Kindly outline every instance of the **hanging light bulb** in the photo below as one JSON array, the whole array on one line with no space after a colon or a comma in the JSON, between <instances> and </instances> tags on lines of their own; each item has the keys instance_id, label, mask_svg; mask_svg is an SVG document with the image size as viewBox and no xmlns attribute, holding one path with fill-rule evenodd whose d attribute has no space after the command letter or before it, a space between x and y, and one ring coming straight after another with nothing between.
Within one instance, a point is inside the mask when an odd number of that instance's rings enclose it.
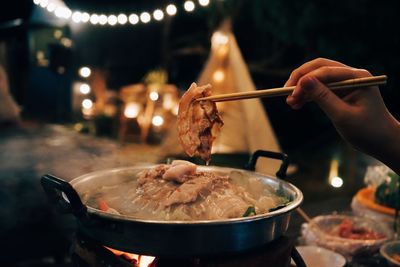
<instances>
[{"instance_id":1,"label":"hanging light bulb","mask_svg":"<svg viewBox=\"0 0 400 267\"><path fill-rule=\"evenodd\" d=\"M177 13L177 9L175 5L174 4L170 4L166 7L166 11L168 15L172 16L176 14Z\"/></svg>"},{"instance_id":2,"label":"hanging light bulb","mask_svg":"<svg viewBox=\"0 0 400 267\"><path fill-rule=\"evenodd\" d=\"M143 12L140 14L140 18L141 22L146 23L150 22L151 18L150 14L147 12Z\"/></svg>"},{"instance_id":3,"label":"hanging light bulb","mask_svg":"<svg viewBox=\"0 0 400 267\"><path fill-rule=\"evenodd\" d=\"M99 16L96 14L92 14L90 17L90 23L94 25L98 24L99 22Z\"/></svg>"},{"instance_id":4,"label":"hanging light bulb","mask_svg":"<svg viewBox=\"0 0 400 267\"><path fill-rule=\"evenodd\" d=\"M48 4L48 0L40 0L40 3L39 3L42 8L46 8Z\"/></svg>"},{"instance_id":5,"label":"hanging light bulb","mask_svg":"<svg viewBox=\"0 0 400 267\"><path fill-rule=\"evenodd\" d=\"M190 1L185 1L184 5L184 9L188 12L192 12L195 8L195 6L194 2L189 0Z\"/></svg>"},{"instance_id":6,"label":"hanging light bulb","mask_svg":"<svg viewBox=\"0 0 400 267\"><path fill-rule=\"evenodd\" d=\"M160 21L164 18L164 15L163 11L162 11L159 9L158 9L153 12L153 16L155 20Z\"/></svg>"},{"instance_id":7,"label":"hanging light bulb","mask_svg":"<svg viewBox=\"0 0 400 267\"><path fill-rule=\"evenodd\" d=\"M104 25L106 24L108 19L106 15L102 14L99 16L99 23L100 25Z\"/></svg>"},{"instance_id":8,"label":"hanging light bulb","mask_svg":"<svg viewBox=\"0 0 400 267\"><path fill-rule=\"evenodd\" d=\"M56 11L55 10L57 6L53 3L49 3L47 7L47 10L50 12Z\"/></svg>"},{"instance_id":9,"label":"hanging light bulb","mask_svg":"<svg viewBox=\"0 0 400 267\"><path fill-rule=\"evenodd\" d=\"M129 22L133 25L137 24L139 21L139 16L135 14L131 14L129 17Z\"/></svg>"},{"instance_id":10,"label":"hanging light bulb","mask_svg":"<svg viewBox=\"0 0 400 267\"><path fill-rule=\"evenodd\" d=\"M76 23L77 23L81 22L82 18L82 16L81 12L77 11L73 13L72 16L72 21Z\"/></svg>"},{"instance_id":11,"label":"hanging light bulb","mask_svg":"<svg viewBox=\"0 0 400 267\"><path fill-rule=\"evenodd\" d=\"M56 8L54 13L55 13L56 16L60 18L64 18L67 19L71 17L72 13L72 12L69 8L61 6L60 6Z\"/></svg>"},{"instance_id":12,"label":"hanging light bulb","mask_svg":"<svg viewBox=\"0 0 400 267\"><path fill-rule=\"evenodd\" d=\"M208 0L199 0L199 4L202 6L206 6L209 5L210 1Z\"/></svg>"},{"instance_id":13,"label":"hanging light bulb","mask_svg":"<svg viewBox=\"0 0 400 267\"><path fill-rule=\"evenodd\" d=\"M141 22L146 23L150 22L152 18L157 21L163 20L165 16L165 13L171 16L175 15L177 13L177 9L176 5L172 4L168 4L165 9L166 10L156 9L151 12L142 12L140 16L131 14L130 18L125 14L113 15L107 16L104 14L100 15L96 14L90 14L86 12L80 11L72 11L64 4L66 3L59 4L60 0L32 0L34 4L46 9L50 12L53 12L56 17L67 19L71 19L73 23L78 23L82 22L85 23L89 22L94 25L98 24L103 25L108 24L112 26L118 24L124 25L129 21L133 25L134 25L141 21ZM190 12L195 11L196 5L194 0L185 0L183 6L183 7L186 12ZM209 5L210 0L198 0L195 2L204 7ZM116 16L116 19L113 17Z\"/></svg>"},{"instance_id":14,"label":"hanging light bulb","mask_svg":"<svg viewBox=\"0 0 400 267\"><path fill-rule=\"evenodd\" d=\"M117 18L119 24L123 25L127 23L128 19L126 15L124 14L119 14Z\"/></svg>"},{"instance_id":15,"label":"hanging light bulb","mask_svg":"<svg viewBox=\"0 0 400 267\"><path fill-rule=\"evenodd\" d=\"M113 15L109 15L107 19L108 24L112 26L116 25L118 22L117 16Z\"/></svg>"},{"instance_id":16,"label":"hanging light bulb","mask_svg":"<svg viewBox=\"0 0 400 267\"><path fill-rule=\"evenodd\" d=\"M87 12L83 12L85 13L82 13L81 22L86 23L90 20L90 16Z\"/></svg>"}]
</instances>

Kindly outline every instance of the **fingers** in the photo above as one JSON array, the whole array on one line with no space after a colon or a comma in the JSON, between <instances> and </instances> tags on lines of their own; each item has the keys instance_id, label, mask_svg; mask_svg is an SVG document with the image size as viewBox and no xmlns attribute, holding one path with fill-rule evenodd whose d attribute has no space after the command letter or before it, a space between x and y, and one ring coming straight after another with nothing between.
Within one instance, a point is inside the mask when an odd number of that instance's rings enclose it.
<instances>
[{"instance_id":1,"label":"fingers","mask_svg":"<svg viewBox=\"0 0 400 267\"><path fill-rule=\"evenodd\" d=\"M306 76L302 78L299 82L299 86L305 91L307 95L310 99L318 104L322 110L326 113L328 117L330 117L333 122L341 120L343 114L347 114L346 111L350 108L347 103L343 101L336 95L327 87L316 78L310 75L311 76Z\"/></svg>"},{"instance_id":2,"label":"fingers","mask_svg":"<svg viewBox=\"0 0 400 267\"><path fill-rule=\"evenodd\" d=\"M292 86L296 85L300 78L306 74L310 72L323 66L330 66L345 67L347 66L339 62L323 58L318 58L304 64L292 72L288 80L285 84L284 86Z\"/></svg>"},{"instance_id":3,"label":"fingers","mask_svg":"<svg viewBox=\"0 0 400 267\"><path fill-rule=\"evenodd\" d=\"M355 78L367 77L372 76L368 71L362 69L358 69L349 67L337 66L323 66L312 71L304 75L301 79L310 76L314 77L323 83L326 83ZM292 94L292 95L287 98L287 102L292 108L297 109L301 108L306 102L310 100L308 96L307 97L307 92L303 90L301 86L297 86Z\"/></svg>"}]
</instances>

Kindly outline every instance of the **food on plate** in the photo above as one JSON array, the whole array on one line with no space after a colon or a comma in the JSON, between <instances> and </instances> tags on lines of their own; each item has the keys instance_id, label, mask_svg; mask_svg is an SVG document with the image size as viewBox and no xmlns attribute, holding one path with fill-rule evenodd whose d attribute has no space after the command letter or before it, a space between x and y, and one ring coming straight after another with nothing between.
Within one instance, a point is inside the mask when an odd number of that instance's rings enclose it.
<instances>
[{"instance_id":1,"label":"food on plate","mask_svg":"<svg viewBox=\"0 0 400 267\"><path fill-rule=\"evenodd\" d=\"M197 101L195 100L201 97L205 97L211 95L211 85L197 86L196 83L192 83L190 87L181 98L179 105L178 117L177 122L179 139L182 146L185 151L190 157L199 156L208 164L210 160L212 144L223 125L223 122L219 114L215 103L209 100L203 101Z\"/></svg>"},{"instance_id":2,"label":"food on plate","mask_svg":"<svg viewBox=\"0 0 400 267\"><path fill-rule=\"evenodd\" d=\"M316 216L307 224L302 227L302 237L307 245L315 245L324 247L335 251L341 254L347 258L351 258L354 256L365 255L369 253L373 254L377 252L382 245L390 238L392 233L386 225L367 217L356 216L348 214L338 214L333 214Z\"/></svg>"},{"instance_id":3,"label":"food on plate","mask_svg":"<svg viewBox=\"0 0 400 267\"><path fill-rule=\"evenodd\" d=\"M145 169L137 174L134 178L114 186L103 186L98 188L98 192L90 192L91 196L97 198L97 203L93 203L95 207L104 211L115 211L122 215L130 216L141 219L170 220L213 220L245 217L265 213L286 205L291 200L284 196L281 190L277 190L266 184L258 177L252 177L244 172L236 171L221 172L205 170L199 170L195 164L181 160L177 160L169 164L161 164ZM90 205L90 196L82 196L84 200L89 199L86 203Z\"/></svg>"},{"instance_id":4,"label":"food on plate","mask_svg":"<svg viewBox=\"0 0 400 267\"><path fill-rule=\"evenodd\" d=\"M385 179L381 184L376 187L375 194L375 200L378 204L395 209L400 209L400 176L394 173L390 172L389 174L388 172L388 179Z\"/></svg>"},{"instance_id":5,"label":"food on plate","mask_svg":"<svg viewBox=\"0 0 400 267\"><path fill-rule=\"evenodd\" d=\"M389 256L391 257L394 261L395 261L400 264L400 253L395 253Z\"/></svg>"},{"instance_id":6,"label":"food on plate","mask_svg":"<svg viewBox=\"0 0 400 267\"><path fill-rule=\"evenodd\" d=\"M360 226L355 225L355 224L352 220L348 218L344 218L341 222L340 224L335 227L334 226L330 232L331 235L337 236L343 238L353 239L364 240L370 240L381 239L386 237L384 234L380 233L366 227Z\"/></svg>"}]
</instances>

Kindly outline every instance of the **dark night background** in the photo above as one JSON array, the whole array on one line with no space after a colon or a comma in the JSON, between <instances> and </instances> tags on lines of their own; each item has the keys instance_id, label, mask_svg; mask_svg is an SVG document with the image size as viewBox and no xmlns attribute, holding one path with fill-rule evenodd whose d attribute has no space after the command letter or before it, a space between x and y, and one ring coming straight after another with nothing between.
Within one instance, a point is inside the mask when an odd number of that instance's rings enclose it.
<instances>
[{"instance_id":1,"label":"dark night background","mask_svg":"<svg viewBox=\"0 0 400 267\"><path fill-rule=\"evenodd\" d=\"M174 17L146 24L115 26L93 26L89 24L68 26L53 25L47 21L33 16L37 7L29 0L15 0L8 3L3 2L0 11L0 53L5 53L7 57L0 56L0 63L6 66L9 76L11 93L22 108L22 118L27 121L58 123L70 123L75 121L71 114L71 83L76 80L79 67L86 65L104 72L108 89L117 90L122 86L140 82L149 70L164 68L168 73L170 83L176 84L182 92L196 79L203 67L209 53L211 34L225 17L232 17L234 33L257 88L281 87L294 69L313 58L324 57L340 61L348 65L369 70L374 75L388 75L388 84L380 89L388 108L396 118L400 119L400 25L400 2L396 0L377 1L373 0L305 0L297 1L267 0L212 0L208 7L198 8L192 13L180 12ZM322 111L313 102L296 112L285 103L285 97L262 99L282 149L299 168L296 185L303 190L310 189L306 201L306 205L333 196L352 196L361 183L364 169L358 170L348 165L356 165L358 153L344 143ZM16 167L10 167L0 161L5 172L0 174L0 214L11 221L0 221L0 237L3 241L14 235L20 237L6 250L0 249L0 265L3 259L10 260L1 251L15 251L20 242L35 247L35 241L43 238L42 232L57 233L44 239L52 244L59 244L50 249L62 254L55 256L62 258L68 245L63 236L59 236L65 217L60 218L33 201L16 200L22 215L2 205L19 194L25 196L32 196L40 190L40 201L45 202L45 196L36 180L27 184L37 191L21 186L14 186L12 192L8 191L12 184L10 173L17 179L31 179L32 174L22 171L23 167L34 169L32 159L27 156L27 161ZM64 0L69 8L100 14L140 12L166 6L170 1L181 7L184 1L180 0L163 1L149 0ZM319 160L330 160L335 152L344 155L341 162L350 162L345 167L344 172L359 179L349 179L341 191L334 191L322 178L330 164ZM37 66L32 41L34 35L36 44L41 44L49 61L48 67ZM51 36L55 29L60 30L72 40L72 48L67 48L54 41ZM13 135L6 132L0 141L0 147L7 147L7 139ZM0 158L6 161L13 156L3 149ZM312 179L307 180L309 174L322 179L316 185ZM61 65L66 68L61 74L57 71ZM33 220L25 224L26 216ZM18 226L12 229L7 227L14 224ZM42 218L49 219L43 224ZM32 254L41 253L33 250Z\"/></svg>"}]
</instances>

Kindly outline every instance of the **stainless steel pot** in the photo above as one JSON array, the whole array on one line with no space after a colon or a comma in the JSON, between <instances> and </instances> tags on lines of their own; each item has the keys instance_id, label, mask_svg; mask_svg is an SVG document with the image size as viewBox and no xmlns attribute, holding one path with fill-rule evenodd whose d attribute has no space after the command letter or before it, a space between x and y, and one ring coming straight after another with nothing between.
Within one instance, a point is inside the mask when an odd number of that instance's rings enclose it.
<instances>
[{"instance_id":1,"label":"stainless steel pot","mask_svg":"<svg viewBox=\"0 0 400 267\"><path fill-rule=\"evenodd\" d=\"M198 168L202 170L224 172L239 171L252 176L259 177L264 183L276 188L281 188L286 195L290 197L291 202L286 206L271 212L250 217L208 221L163 221L136 219L128 216L107 213L83 204L79 195L99 186L112 184L118 182L119 177L128 175L135 178L135 173L151 166L135 166L131 167L107 170L90 173L74 179L69 183L52 175L44 175L41 180L42 185L50 199L59 206L60 211L74 214L78 220L79 230L89 237L115 249L139 254L175 257L196 256L239 252L249 250L263 245L283 235L288 229L291 214L302 202L303 196L300 190L291 184L280 179L251 171L211 166ZM251 157L247 169L254 169L258 157L267 156L284 161L277 175L284 178L288 164L287 156L280 153L265 151L258 151Z\"/></svg>"}]
</instances>

